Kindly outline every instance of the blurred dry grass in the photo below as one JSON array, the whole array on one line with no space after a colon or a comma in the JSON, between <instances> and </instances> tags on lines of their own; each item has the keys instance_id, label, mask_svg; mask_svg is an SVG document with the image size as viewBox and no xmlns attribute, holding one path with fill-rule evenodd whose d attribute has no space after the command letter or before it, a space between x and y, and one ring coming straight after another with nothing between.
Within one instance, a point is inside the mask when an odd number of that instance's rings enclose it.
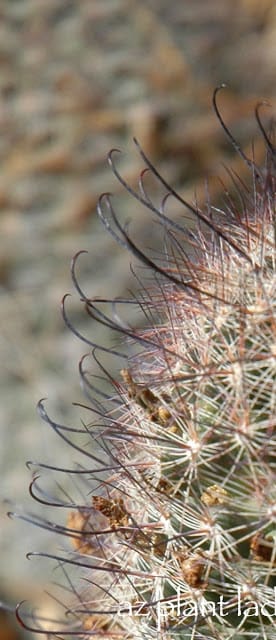
<instances>
[{"instance_id":1,"label":"blurred dry grass","mask_svg":"<svg viewBox=\"0 0 276 640\"><path fill-rule=\"evenodd\" d=\"M218 199L221 185L213 176L222 174L221 162L232 154L210 107L213 88L224 80L230 87L221 97L222 111L227 122L248 151L256 131L253 115L254 106L260 98L275 99L276 43L276 6L274 0L185 0L181 3L164 0L81 0L4 0L0 6L0 163L0 218L1 426L1 495L19 504L24 503L29 479L23 464L27 458L51 459L53 446L58 457L67 458L61 443L52 442L36 416L35 403L42 396L50 396L52 410L73 421L75 414L70 405L71 399L81 400L77 372L78 358L85 350L63 326L58 307L63 293L71 289L68 261L78 249L89 249L90 255L81 260L82 282L91 295L115 295L124 293L130 285L129 258L103 231L95 215L97 198L102 191L111 191L118 196L116 209L132 219L135 236L144 242L148 235L148 216L126 198L107 167L106 156L111 147L126 149L120 161L126 177L133 186L137 180L139 162L130 142L134 134L162 172L189 199L203 200L205 192L204 178L208 175L211 198ZM35 529L22 528L6 519L4 505L0 534L0 579L8 596L20 598L33 589L31 578L35 571L24 562L22 549L42 547L41 536ZM70 302L70 308L79 328L85 329L85 319L78 315L78 298ZM96 341L102 341L101 328L89 324L89 335ZM231 164L241 173L246 170L236 158Z\"/></svg>"}]
</instances>

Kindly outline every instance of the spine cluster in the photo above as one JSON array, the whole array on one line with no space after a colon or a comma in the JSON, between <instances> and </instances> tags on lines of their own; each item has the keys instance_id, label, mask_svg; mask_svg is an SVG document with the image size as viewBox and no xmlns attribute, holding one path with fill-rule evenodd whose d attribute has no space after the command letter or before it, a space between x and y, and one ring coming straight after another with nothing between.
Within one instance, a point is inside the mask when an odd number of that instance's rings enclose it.
<instances>
[{"instance_id":1,"label":"spine cluster","mask_svg":"<svg viewBox=\"0 0 276 640\"><path fill-rule=\"evenodd\" d=\"M224 210L215 209L209 204L202 210L189 204L169 186L139 148L146 166L193 219L190 228L169 218L164 212L170 201L166 196L158 209L148 195L141 175L140 188L136 193L126 184L131 194L155 214L166 231L166 247L156 262L138 247L118 219L109 194L101 197L98 210L105 227L153 272L152 285L142 288L136 302L145 317L144 329L135 330L118 317L117 310L109 316L97 302L84 295L77 281L74 260L72 271L74 281L89 315L122 334L132 346L132 356L126 357L123 348L110 350L114 357L123 357L120 378L115 381L105 372L112 386L110 397L98 390L97 400L83 360L80 366L82 380L91 399L94 420L71 430L51 420L42 402L39 411L49 424L72 448L80 460L75 468L65 470L81 488L78 497L63 502L68 521L62 526L37 518L36 524L58 531L68 539L67 551L52 556L64 575L58 598L63 604L64 621L48 623L50 637L134 640L271 640L276 638L276 345L275 148L263 125L257 107L256 118L268 152L265 168L261 170L245 156L222 120L217 105L217 90L214 95L214 107L226 134L249 167L251 186L246 186L233 176L237 196L229 196ZM47 623L32 624L20 605L16 614L25 627L47 629ZM41 501L40 489L35 478L30 491ZM110 162L119 180L124 184L110 153Z\"/></svg>"}]
</instances>

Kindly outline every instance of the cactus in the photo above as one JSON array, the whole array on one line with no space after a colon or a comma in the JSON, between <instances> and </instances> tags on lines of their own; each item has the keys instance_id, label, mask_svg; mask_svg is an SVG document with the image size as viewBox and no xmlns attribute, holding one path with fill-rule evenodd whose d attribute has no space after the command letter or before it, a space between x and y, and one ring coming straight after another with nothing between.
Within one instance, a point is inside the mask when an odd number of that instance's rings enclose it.
<instances>
[{"instance_id":1,"label":"cactus","mask_svg":"<svg viewBox=\"0 0 276 640\"><path fill-rule=\"evenodd\" d=\"M48 623L49 637L137 640L269 640L276 639L276 537L275 426L276 344L275 147L262 122L259 105L256 109L256 119L268 153L264 170L244 154L225 124L217 105L217 88L213 98L215 112L234 148L247 164L251 175L251 188L232 176L239 195L234 201L229 194L224 211L207 204L204 210L188 203L167 184L135 141L145 165L193 221L189 226L169 219L164 212L167 195L158 209L145 191L142 175L137 193L124 180L116 168L113 151L108 158L115 174L132 195L157 216L166 233L165 249L155 261L139 248L116 216L109 194L102 195L97 208L104 227L154 274L151 286L142 283L136 303L144 315L144 328L132 329L115 312L109 316L97 300L89 299L82 291L76 277L76 257L72 266L73 281L89 315L126 337L131 355L126 356L123 348L105 349L124 360L119 380L115 380L102 368L113 389L109 397L98 389L98 401L92 397L94 422L70 429L51 420L42 401L39 406L42 417L79 455L79 465L63 472L73 478L77 497L55 499L57 507L64 506L68 521L62 526L37 517L34 523L66 536L67 552L37 555L51 557L63 573L64 583L56 600L63 604L64 621ZM34 623L19 604L16 617L27 629L47 630L47 622ZM82 360L80 367L81 378L89 396L95 389ZM30 492L41 502L49 503L34 477ZM72 328L64 306L65 322Z\"/></svg>"}]
</instances>

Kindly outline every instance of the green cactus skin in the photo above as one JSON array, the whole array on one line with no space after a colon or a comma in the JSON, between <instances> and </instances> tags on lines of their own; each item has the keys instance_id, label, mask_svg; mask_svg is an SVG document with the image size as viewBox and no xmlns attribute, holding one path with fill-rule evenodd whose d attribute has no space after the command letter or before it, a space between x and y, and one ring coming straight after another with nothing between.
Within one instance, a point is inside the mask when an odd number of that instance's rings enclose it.
<instances>
[{"instance_id":1,"label":"green cactus skin","mask_svg":"<svg viewBox=\"0 0 276 640\"><path fill-rule=\"evenodd\" d=\"M226 211L218 211L209 204L204 211L192 207L169 187L140 149L140 153L147 167L178 202L194 216L195 223L192 231L171 220L147 196L141 180L139 193L128 190L156 215L166 231L166 248L163 258L155 262L140 250L117 219L109 194L100 198L98 210L105 227L154 273L153 285L142 288L137 304L146 318L146 328L134 331L115 315L109 317L80 290L75 273L75 259L72 268L73 279L89 315L121 333L136 346L136 353L124 360L120 381L110 380L113 390L108 401L105 396L94 402L94 422L71 431L51 420L41 402L40 413L53 429L80 454L79 466L71 470L75 483L80 480L82 497L64 503L68 514L66 526L54 528L70 539L66 552L50 556L61 567L66 583L58 599L64 605L62 622L49 624L50 637L134 640L276 640L276 435L276 287L275 212L275 149L264 129L257 107L256 118L267 149L267 165L263 171L244 155L223 122L217 106L217 89L214 94L214 108L225 131L237 151L247 163L252 176L252 189L239 185L239 207L229 201ZM19 606L16 616L27 629L37 627ZM88 392L93 386L81 362L81 376ZM33 480L31 491L41 502L37 482ZM38 519L34 523L52 529L54 524ZM110 162L117 177L124 184L110 153ZM47 623L40 621L40 628L47 629ZM70 323L64 310L65 322Z\"/></svg>"}]
</instances>

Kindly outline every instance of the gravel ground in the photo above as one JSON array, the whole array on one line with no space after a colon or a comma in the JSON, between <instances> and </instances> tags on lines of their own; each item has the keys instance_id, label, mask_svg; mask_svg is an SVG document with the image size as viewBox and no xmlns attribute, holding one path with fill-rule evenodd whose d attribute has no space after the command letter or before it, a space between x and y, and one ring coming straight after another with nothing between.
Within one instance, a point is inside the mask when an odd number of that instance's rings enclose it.
<instances>
[{"instance_id":1,"label":"gravel ground","mask_svg":"<svg viewBox=\"0 0 276 640\"><path fill-rule=\"evenodd\" d=\"M221 186L215 175L228 179L222 168L223 159L230 161L232 154L210 107L213 88L224 80L230 87L220 98L224 117L249 152L256 127L253 116L254 106L261 97L275 102L276 42L276 6L273 0L185 0L181 3L164 0L75 0L3 0L0 4L0 163L0 269L1 447L0 454L2 511L0 533L0 582L3 598L10 602L32 596L42 572L39 563L26 561L23 554L30 549L50 548L53 543L40 530L9 520L5 514L9 508L28 508L29 473L24 466L27 459L66 462L70 453L52 437L36 415L36 401L43 396L48 396L51 413L71 422L80 420L79 412L71 406L72 399L82 401L76 365L85 348L64 326L59 309L60 301L65 291L72 291L69 267L71 257L80 249L88 249L89 255L81 257L79 265L80 281L90 295L108 296L121 295L134 285L129 268L129 257L105 232L96 216L96 202L101 191L113 191L121 220L131 219L131 232L142 246L158 240L158 234L148 215L126 197L107 165L106 157L110 148L116 147L125 150L118 161L120 168L131 185L135 185L142 165L131 141L134 135L167 178L189 199L203 201L207 175L212 199L219 198ZM75 295L68 304L74 324L94 341L109 344L112 338L85 318ZM246 169L234 158L231 164L242 173ZM107 366L113 370L117 365L109 361ZM172 209L171 216L181 213Z\"/></svg>"}]
</instances>

